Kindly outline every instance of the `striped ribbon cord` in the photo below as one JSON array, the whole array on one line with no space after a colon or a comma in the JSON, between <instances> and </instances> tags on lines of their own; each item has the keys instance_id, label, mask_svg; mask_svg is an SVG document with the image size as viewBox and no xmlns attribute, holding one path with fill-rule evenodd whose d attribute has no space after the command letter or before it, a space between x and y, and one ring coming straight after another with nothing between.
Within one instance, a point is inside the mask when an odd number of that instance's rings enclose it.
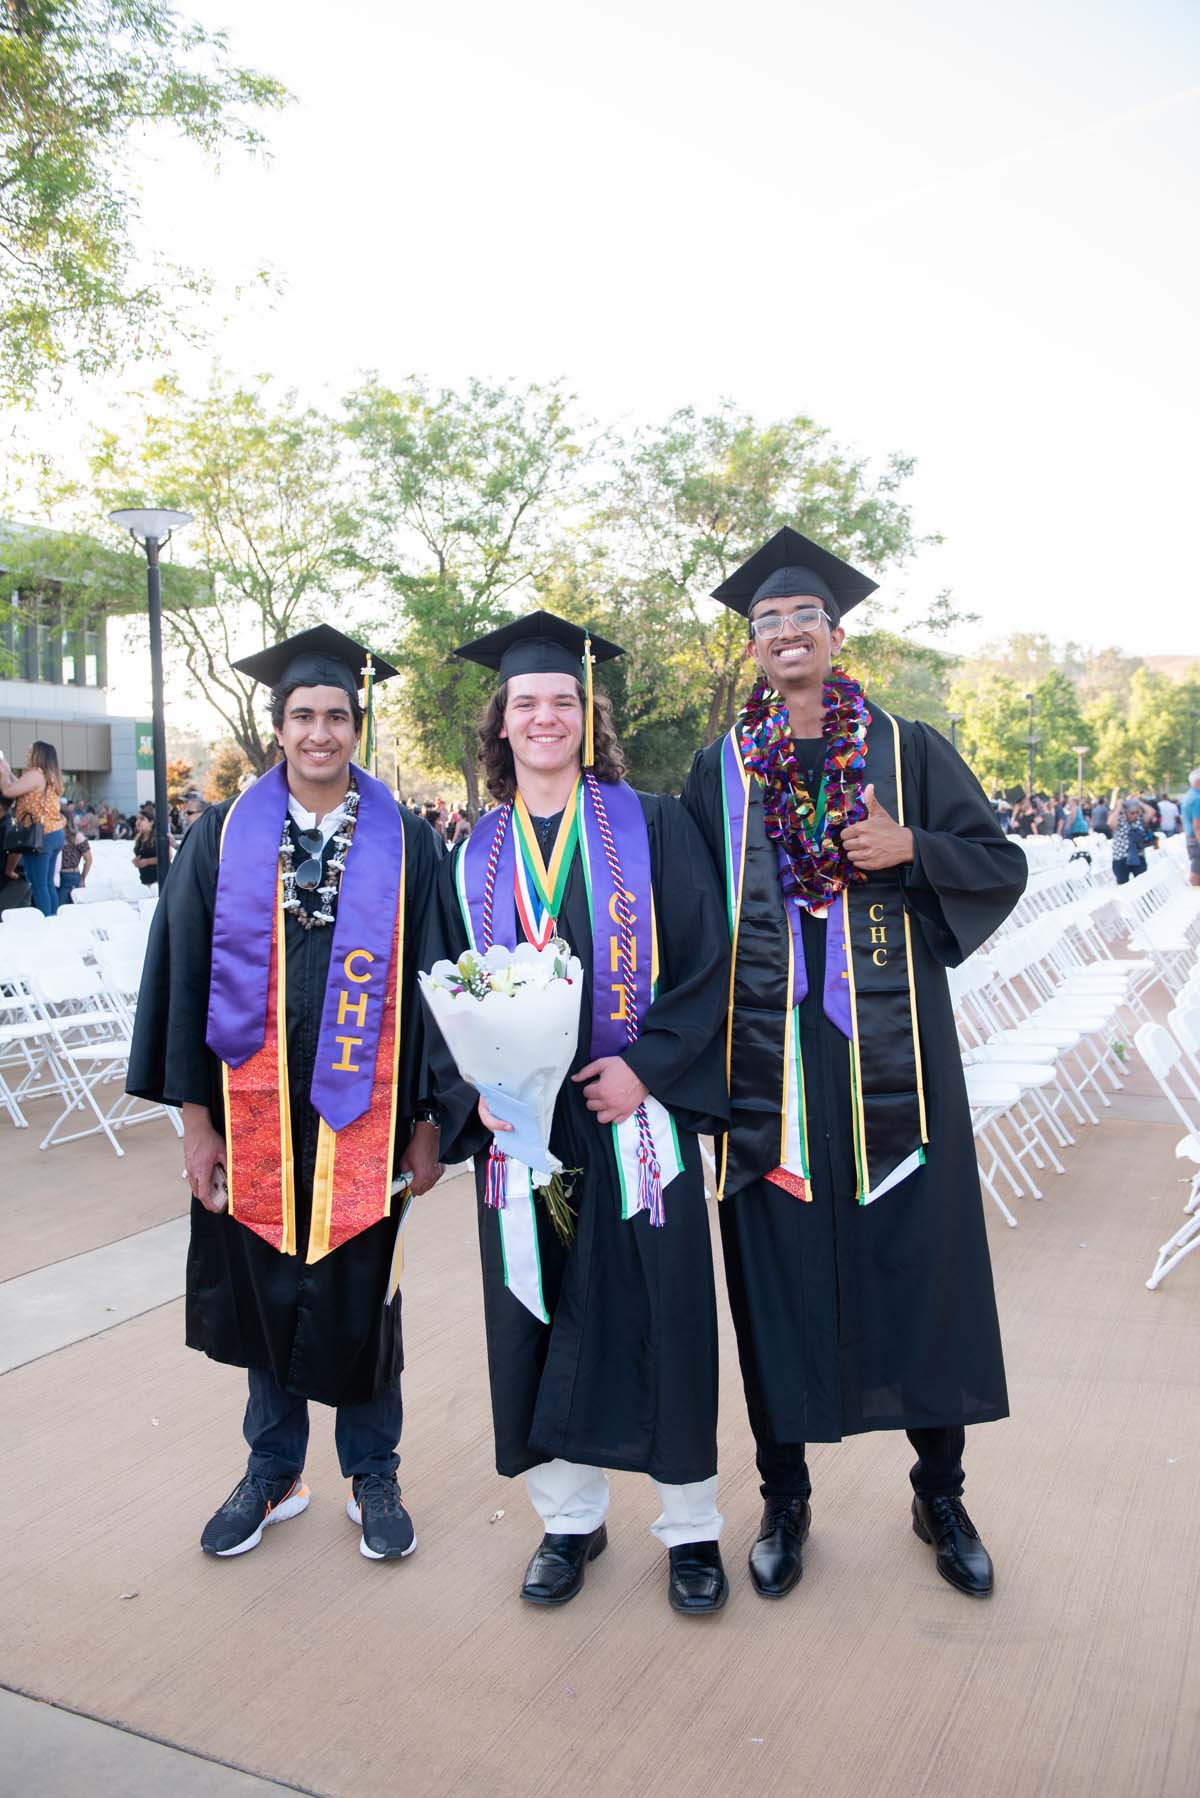
<instances>
[{"instance_id":1,"label":"striped ribbon cord","mask_svg":"<svg viewBox=\"0 0 1200 1798\"><path fill-rule=\"evenodd\" d=\"M509 827L512 811L511 803L504 807L501 818L494 832L484 878L482 927L484 953L493 945L494 935L493 918L496 875L502 843ZM489 1152L485 1181L484 1203L488 1208L502 1209L506 1207L507 1174L507 1158L497 1146L494 1137Z\"/></svg>"},{"instance_id":2,"label":"striped ribbon cord","mask_svg":"<svg viewBox=\"0 0 1200 1798\"><path fill-rule=\"evenodd\" d=\"M587 769L585 777L594 807L602 843L616 894L616 906L619 936L618 948L626 1000L625 1019L627 1043L637 1043L639 1028L634 977L632 918L619 859L599 784L592 772ZM635 1114L638 1132L638 1188L639 1208L647 1210L652 1227L661 1227L666 1223L660 1169L644 1103L639 1105Z\"/></svg>"}]
</instances>

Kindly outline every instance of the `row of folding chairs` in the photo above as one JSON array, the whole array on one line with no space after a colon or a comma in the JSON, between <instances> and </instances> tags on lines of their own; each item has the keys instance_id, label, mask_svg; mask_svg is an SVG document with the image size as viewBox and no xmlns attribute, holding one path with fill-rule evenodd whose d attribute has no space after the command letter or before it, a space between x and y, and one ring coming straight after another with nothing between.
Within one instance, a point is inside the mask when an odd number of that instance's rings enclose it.
<instances>
[{"instance_id":1,"label":"row of folding chairs","mask_svg":"<svg viewBox=\"0 0 1200 1798\"><path fill-rule=\"evenodd\" d=\"M144 941L116 931L91 941L86 956L82 944L66 942L59 933L19 932L0 941L0 1108L17 1128L29 1127L24 1107L33 1100L55 1098L60 1110L39 1146L43 1149L102 1133L118 1156L124 1155L117 1133L132 1125L166 1115L177 1134L182 1135L182 1123L175 1110L134 1098L125 1092L134 1018L144 958Z\"/></svg>"},{"instance_id":2,"label":"row of folding chairs","mask_svg":"<svg viewBox=\"0 0 1200 1798\"><path fill-rule=\"evenodd\" d=\"M1038 1174L1066 1172L1062 1156L1075 1145L1077 1130L1096 1124L1124 1079L1123 1047L1133 1027L1151 1020L1145 996L1159 974L1148 957L1114 957L1088 906L1072 901L1060 914L1046 913L996 938L949 977L983 1187L1011 1227L1018 1223L1006 1199L1043 1198Z\"/></svg>"},{"instance_id":3,"label":"row of folding chairs","mask_svg":"<svg viewBox=\"0 0 1200 1798\"><path fill-rule=\"evenodd\" d=\"M1198 957L1163 1024L1144 1024L1135 1035L1135 1047L1184 1131L1175 1148L1176 1158L1191 1165L1188 1196L1184 1205L1185 1220L1181 1227L1160 1245L1147 1287L1153 1291L1187 1255L1200 1246L1200 961Z\"/></svg>"}]
</instances>

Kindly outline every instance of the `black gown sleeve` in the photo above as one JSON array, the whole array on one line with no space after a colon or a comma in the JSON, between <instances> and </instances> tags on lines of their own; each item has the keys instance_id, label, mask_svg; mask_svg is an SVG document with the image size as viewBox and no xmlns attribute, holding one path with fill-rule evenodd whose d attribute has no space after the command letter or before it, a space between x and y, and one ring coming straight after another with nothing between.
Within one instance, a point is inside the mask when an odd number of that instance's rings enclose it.
<instances>
[{"instance_id":1,"label":"black gown sleeve","mask_svg":"<svg viewBox=\"0 0 1200 1798\"><path fill-rule=\"evenodd\" d=\"M914 860L900 875L908 908L917 919L931 954L946 967L958 966L997 929L1020 899L1028 877L1028 861L1020 846L1005 835L974 774L952 746L934 730L920 723L902 725L902 751L907 791L918 793L917 817L905 819L913 833Z\"/></svg>"},{"instance_id":2,"label":"black gown sleeve","mask_svg":"<svg viewBox=\"0 0 1200 1798\"><path fill-rule=\"evenodd\" d=\"M438 1116L441 1133L439 1154L443 1164L450 1165L467 1160L489 1144L491 1138L478 1117L478 1092L462 1080L438 1030L423 1004L432 1103ZM464 852L461 845L444 857L437 872L434 902L430 905L421 961L422 970L429 971L439 959L456 960L469 945L459 906L455 876L456 859Z\"/></svg>"},{"instance_id":3,"label":"black gown sleeve","mask_svg":"<svg viewBox=\"0 0 1200 1798\"><path fill-rule=\"evenodd\" d=\"M730 949L725 909L705 842L683 805L672 799L640 795L648 819L660 960L658 994L641 1023L638 1042L622 1052L624 1058L651 1093L686 1130L708 1135L726 1130L729 1120L724 1044L729 991Z\"/></svg>"},{"instance_id":4,"label":"black gown sleeve","mask_svg":"<svg viewBox=\"0 0 1200 1798\"><path fill-rule=\"evenodd\" d=\"M221 830L229 804L206 810L187 833L171 866L152 922L134 1026L126 1089L131 1095L177 1107L186 1102L213 1106L215 1059L206 1046L213 916Z\"/></svg>"},{"instance_id":5,"label":"black gown sleeve","mask_svg":"<svg viewBox=\"0 0 1200 1798\"><path fill-rule=\"evenodd\" d=\"M429 1061L431 1029L419 996L418 971L431 965L426 959L431 929L438 908L437 893L440 866L447 857L443 840L427 821L403 806L399 807L405 839L405 942L402 999L404 1008L397 1101L397 1120L410 1120L433 1105L433 1075Z\"/></svg>"}]
</instances>

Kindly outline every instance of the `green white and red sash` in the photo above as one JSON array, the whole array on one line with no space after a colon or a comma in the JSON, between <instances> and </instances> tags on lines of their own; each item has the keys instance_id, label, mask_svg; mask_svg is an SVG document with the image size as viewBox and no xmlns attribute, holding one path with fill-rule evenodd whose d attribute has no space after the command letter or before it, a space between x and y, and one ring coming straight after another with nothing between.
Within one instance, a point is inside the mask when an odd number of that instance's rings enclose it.
<instances>
[{"instance_id":1,"label":"green white and red sash","mask_svg":"<svg viewBox=\"0 0 1200 1798\"><path fill-rule=\"evenodd\" d=\"M457 856L456 879L461 913L471 947L481 952L496 943L515 948L519 929L531 942L554 935L575 851L581 854L589 905L593 948L591 1058L619 1055L636 1039L654 997L657 974L657 948L646 819L636 795L626 784L599 783L590 773L582 777L566 810L549 864L545 863L521 799L483 818ZM624 1219L645 1209L653 1226L665 1223L663 1193L683 1168L674 1119L650 1094L629 1120L611 1128ZM486 1201L499 1211L507 1285L534 1315L548 1322L543 1299L531 1170L503 1155L494 1144L489 1156Z\"/></svg>"}]
</instances>

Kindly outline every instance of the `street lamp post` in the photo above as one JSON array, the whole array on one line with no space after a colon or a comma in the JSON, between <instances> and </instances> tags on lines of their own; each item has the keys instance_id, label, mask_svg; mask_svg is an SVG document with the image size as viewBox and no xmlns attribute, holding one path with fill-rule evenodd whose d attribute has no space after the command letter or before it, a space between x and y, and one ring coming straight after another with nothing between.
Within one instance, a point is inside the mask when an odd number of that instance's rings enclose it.
<instances>
[{"instance_id":1,"label":"street lamp post","mask_svg":"<svg viewBox=\"0 0 1200 1798\"><path fill-rule=\"evenodd\" d=\"M1034 695L1031 691L1024 696L1028 705L1028 780L1027 797L1031 805L1033 800L1035 771L1035 750L1036 738L1034 734Z\"/></svg>"},{"instance_id":2,"label":"street lamp post","mask_svg":"<svg viewBox=\"0 0 1200 1798\"><path fill-rule=\"evenodd\" d=\"M1073 752L1077 757L1077 797L1079 805L1082 806L1083 798L1083 765L1085 757L1088 752L1087 746L1073 746Z\"/></svg>"},{"instance_id":3,"label":"street lamp post","mask_svg":"<svg viewBox=\"0 0 1200 1798\"><path fill-rule=\"evenodd\" d=\"M147 558L147 589L152 681L152 737L154 772L156 865L158 890L160 894L168 871L170 850L166 760L162 633L160 550L175 532L192 522L192 514L161 508L129 508L109 513L111 521L125 529L144 550Z\"/></svg>"},{"instance_id":4,"label":"street lamp post","mask_svg":"<svg viewBox=\"0 0 1200 1798\"><path fill-rule=\"evenodd\" d=\"M959 723L963 721L964 715L956 713L949 714L950 734L950 739L952 747L957 748L957 728Z\"/></svg>"}]
</instances>

